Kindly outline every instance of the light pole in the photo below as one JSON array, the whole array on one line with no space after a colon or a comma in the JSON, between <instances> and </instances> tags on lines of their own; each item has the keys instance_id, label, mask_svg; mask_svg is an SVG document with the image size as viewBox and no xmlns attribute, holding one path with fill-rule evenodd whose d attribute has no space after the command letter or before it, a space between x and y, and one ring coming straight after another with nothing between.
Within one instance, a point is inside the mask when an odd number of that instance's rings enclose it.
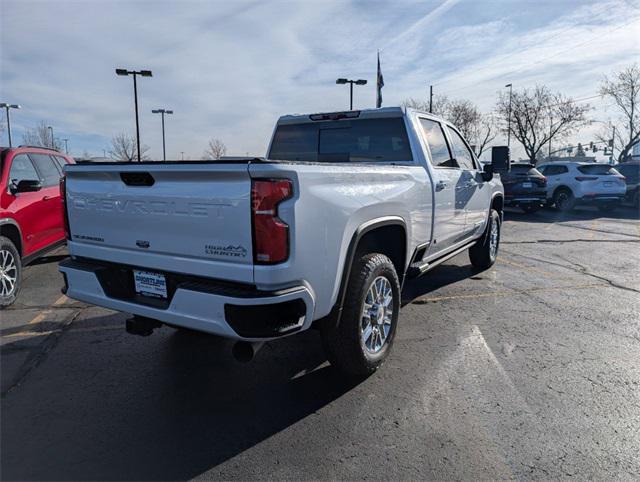
<instances>
[{"instance_id":1,"label":"light pole","mask_svg":"<svg viewBox=\"0 0 640 482\"><path fill-rule=\"evenodd\" d=\"M65 142L65 153L68 154L68 140L70 139L66 138L61 140Z\"/></svg>"},{"instance_id":2,"label":"light pole","mask_svg":"<svg viewBox=\"0 0 640 482\"><path fill-rule=\"evenodd\" d=\"M2 107L6 109L7 128L8 132L9 147L12 147L11 128L10 123L10 119L9 110L12 109L20 109L21 107L22 106L16 104L0 103L0 107Z\"/></svg>"},{"instance_id":3,"label":"light pole","mask_svg":"<svg viewBox=\"0 0 640 482\"><path fill-rule=\"evenodd\" d=\"M134 87L135 118L136 120L136 132L137 152L138 162L141 162L140 145L139 121L138 110L137 87L137 75L140 75L144 77L152 77L152 71L148 70L132 71L125 69L116 69L116 74L120 76L124 76L133 75Z\"/></svg>"},{"instance_id":4,"label":"light pole","mask_svg":"<svg viewBox=\"0 0 640 482\"><path fill-rule=\"evenodd\" d=\"M344 78L339 78L336 80L336 84L345 84L349 83L350 85L350 110L353 110L353 85L365 85L367 84L367 80L361 79L355 80L351 80Z\"/></svg>"},{"instance_id":5,"label":"light pole","mask_svg":"<svg viewBox=\"0 0 640 482\"><path fill-rule=\"evenodd\" d=\"M52 126L48 126L47 128L50 132L51 138L51 148L55 150L54 135Z\"/></svg>"},{"instance_id":6,"label":"light pole","mask_svg":"<svg viewBox=\"0 0 640 482\"><path fill-rule=\"evenodd\" d=\"M508 139L507 146L510 147L510 127L511 121L512 101L512 84L510 83L506 85L505 86L505 87L509 87L509 102L508 123Z\"/></svg>"},{"instance_id":7,"label":"light pole","mask_svg":"<svg viewBox=\"0 0 640 482\"><path fill-rule=\"evenodd\" d=\"M165 135L165 123L164 118L165 114L173 114L173 110L160 109L156 109L151 111L153 112L151 113L160 113L162 116L162 131L163 153L163 160L166 161L166 156Z\"/></svg>"}]
</instances>

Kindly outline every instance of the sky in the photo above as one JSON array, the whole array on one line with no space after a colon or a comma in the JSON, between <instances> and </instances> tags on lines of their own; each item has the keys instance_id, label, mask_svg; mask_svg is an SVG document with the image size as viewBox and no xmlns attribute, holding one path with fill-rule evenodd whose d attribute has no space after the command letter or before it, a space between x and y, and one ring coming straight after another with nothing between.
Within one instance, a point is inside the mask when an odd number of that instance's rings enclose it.
<instances>
[{"instance_id":1,"label":"sky","mask_svg":"<svg viewBox=\"0 0 640 482\"><path fill-rule=\"evenodd\" d=\"M200 159L210 138L220 138L228 147L228 155L264 155L277 117L284 114L348 110L349 86L334 84L337 77L368 79L368 85L355 87L354 108L375 108L376 53L379 49L385 83L383 94L384 106L400 105L407 98L427 99L430 84L436 94L473 101L485 113L493 112L497 95L509 82L517 89L542 84L577 99L596 96L602 77L640 60L640 0L575 1L571 0L503 1L499 0L355 1L222 1L0 0L0 101L21 104L23 109L12 112L12 137L19 142L25 129L44 121L53 127L56 137L69 139L70 154L101 156L115 133L135 133L132 78L115 76L114 68L151 69L154 77L138 79L141 143L149 146L152 158L162 158L161 118L151 109L173 109L174 114L166 118L167 158ZM597 121L567 142L589 142L617 113L609 100L591 97L589 117ZM0 144L8 145L5 129ZM515 157L523 153L515 146Z\"/></svg>"}]
</instances>

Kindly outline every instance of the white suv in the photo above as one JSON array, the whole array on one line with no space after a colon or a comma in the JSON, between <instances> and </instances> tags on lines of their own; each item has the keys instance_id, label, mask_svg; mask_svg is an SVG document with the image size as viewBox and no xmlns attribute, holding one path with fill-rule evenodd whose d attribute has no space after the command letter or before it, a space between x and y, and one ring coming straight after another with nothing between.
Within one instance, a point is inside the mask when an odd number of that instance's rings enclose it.
<instances>
[{"instance_id":1,"label":"white suv","mask_svg":"<svg viewBox=\"0 0 640 482\"><path fill-rule=\"evenodd\" d=\"M625 177L608 164L596 163L564 162L553 162L542 164L536 168L547 178L547 199L550 204L554 204L560 211L570 211L577 204L594 204L601 210L606 211L615 208L622 200L626 192Z\"/></svg>"}]
</instances>

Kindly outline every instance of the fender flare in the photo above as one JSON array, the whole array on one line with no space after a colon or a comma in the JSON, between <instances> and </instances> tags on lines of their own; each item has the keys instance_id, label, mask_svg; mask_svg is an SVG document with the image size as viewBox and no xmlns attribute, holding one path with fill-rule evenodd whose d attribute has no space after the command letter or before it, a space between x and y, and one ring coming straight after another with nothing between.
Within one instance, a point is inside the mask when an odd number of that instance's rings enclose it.
<instances>
[{"instance_id":1,"label":"fender flare","mask_svg":"<svg viewBox=\"0 0 640 482\"><path fill-rule=\"evenodd\" d=\"M333 307L330 313L322 319L318 321L337 325L340 319L346 294L348 282L355 256L357 247L361 239L366 233L383 226L396 225L402 226L406 233L407 228L405 220L399 216L383 216L385 217L376 218L363 223L357 228L351 238L344 260L341 279L337 297ZM404 273L397 273L401 279L401 283L404 277Z\"/></svg>"}]
</instances>

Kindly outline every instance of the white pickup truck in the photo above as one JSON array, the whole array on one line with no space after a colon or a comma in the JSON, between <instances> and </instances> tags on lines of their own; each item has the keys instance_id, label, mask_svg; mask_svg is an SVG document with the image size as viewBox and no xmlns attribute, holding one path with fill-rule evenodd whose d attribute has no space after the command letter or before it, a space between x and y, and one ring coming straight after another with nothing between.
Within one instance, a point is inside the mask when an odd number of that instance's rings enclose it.
<instances>
[{"instance_id":1,"label":"white pickup truck","mask_svg":"<svg viewBox=\"0 0 640 482\"><path fill-rule=\"evenodd\" d=\"M468 248L472 265L485 270L495 262L498 248L504 196L502 186L494 171L508 169L508 149L494 148L492 162L483 169L469 146L454 126L429 114L404 108L383 108L370 110L283 116L278 120L266 158L230 158L214 162L145 162L65 165L64 192L69 258L60 264L68 297L135 315L126 322L128 332L146 335L162 324L200 331L236 340L233 351L238 359L250 359L262 342L298 333L313 326L320 329L328 360L345 372L357 375L370 374L383 362L392 347L401 305L401 288L406 278L417 276Z\"/></svg>"}]
</instances>

